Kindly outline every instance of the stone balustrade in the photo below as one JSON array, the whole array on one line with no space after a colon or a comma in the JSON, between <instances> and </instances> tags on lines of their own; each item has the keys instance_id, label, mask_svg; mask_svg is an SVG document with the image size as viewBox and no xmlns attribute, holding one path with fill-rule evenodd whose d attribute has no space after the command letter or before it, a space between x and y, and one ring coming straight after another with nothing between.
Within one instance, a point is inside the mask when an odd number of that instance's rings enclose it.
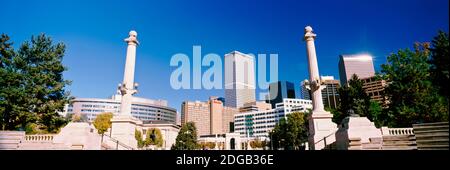
<instances>
[{"instance_id":1,"label":"stone balustrade","mask_svg":"<svg viewBox=\"0 0 450 170\"><path fill-rule=\"evenodd\" d=\"M384 136L391 136L408 135L414 135L414 133L413 128L394 128L382 127L382 132Z\"/></svg>"},{"instance_id":2,"label":"stone balustrade","mask_svg":"<svg viewBox=\"0 0 450 170\"><path fill-rule=\"evenodd\" d=\"M52 134L46 134L42 135L26 135L25 137L25 141L29 142L33 142L37 141L35 142L44 141L53 141L54 135Z\"/></svg>"}]
</instances>

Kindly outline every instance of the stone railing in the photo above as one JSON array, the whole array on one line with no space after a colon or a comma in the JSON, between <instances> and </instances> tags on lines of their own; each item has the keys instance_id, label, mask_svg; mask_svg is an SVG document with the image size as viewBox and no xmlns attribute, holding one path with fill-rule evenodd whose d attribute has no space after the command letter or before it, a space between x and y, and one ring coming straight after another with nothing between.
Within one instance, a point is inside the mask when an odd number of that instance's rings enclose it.
<instances>
[{"instance_id":1,"label":"stone railing","mask_svg":"<svg viewBox=\"0 0 450 170\"><path fill-rule=\"evenodd\" d=\"M326 147L330 145L331 145L336 142L336 140L335 135L337 131L334 131L328 135L324 137L318 141L314 143L314 150L320 150L328 148ZM312 151L311 145L309 149L311 149Z\"/></svg>"},{"instance_id":2,"label":"stone railing","mask_svg":"<svg viewBox=\"0 0 450 170\"><path fill-rule=\"evenodd\" d=\"M115 144L115 149L118 150L120 149L118 148L122 148L124 150L135 150L134 148L125 144L110 136L106 134L104 134L104 139L103 139L104 141L102 143L107 141L105 140L109 140Z\"/></svg>"},{"instance_id":3,"label":"stone railing","mask_svg":"<svg viewBox=\"0 0 450 170\"><path fill-rule=\"evenodd\" d=\"M52 134L46 134L44 135L26 135L25 137L25 141L28 142L44 142L53 141L54 135Z\"/></svg>"},{"instance_id":4,"label":"stone railing","mask_svg":"<svg viewBox=\"0 0 450 170\"><path fill-rule=\"evenodd\" d=\"M414 133L413 128L394 128L382 127L382 134L385 136L389 136L406 135L414 135Z\"/></svg>"}]
</instances>

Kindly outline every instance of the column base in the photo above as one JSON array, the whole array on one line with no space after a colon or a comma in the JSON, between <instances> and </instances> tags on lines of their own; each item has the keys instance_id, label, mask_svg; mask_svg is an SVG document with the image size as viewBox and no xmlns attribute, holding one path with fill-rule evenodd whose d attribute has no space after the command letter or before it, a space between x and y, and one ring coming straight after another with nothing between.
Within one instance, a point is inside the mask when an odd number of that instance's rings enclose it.
<instances>
[{"instance_id":1,"label":"column base","mask_svg":"<svg viewBox=\"0 0 450 170\"><path fill-rule=\"evenodd\" d=\"M137 129L141 129L138 127L142 125L142 121L130 115L117 115L119 116L115 116L111 119L112 127L112 137L128 146L133 148L137 148L137 141L135 138L135 130Z\"/></svg>"},{"instance_id":2,"label":"column base","mask_svg":"<svg viewBox=\"0 0 450 170\"><path fill-rule=\"evenodd\" d=\"M309 118L309 130L310 134L309 139L309 146L310 146L312 150L319 150L323 149L328 145L333 143L336 141L335 134L336 130L337 132L337 126L332 120L333 115L329 112L323 111L313 111L312 115Z\"/></svg>"}]
</instances>

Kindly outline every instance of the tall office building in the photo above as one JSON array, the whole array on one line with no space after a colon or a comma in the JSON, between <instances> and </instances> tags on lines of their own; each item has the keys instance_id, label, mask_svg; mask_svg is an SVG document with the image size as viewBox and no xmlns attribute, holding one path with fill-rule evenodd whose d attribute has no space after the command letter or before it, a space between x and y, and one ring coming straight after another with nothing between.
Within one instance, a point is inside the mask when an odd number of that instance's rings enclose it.
<instances>
[{"instance_id":1,"label":"tall office building","mask_svg":"<svg viewBox=\"0 0 450 170\"><path fill-rule=\"evenodd\" d=\"M333 108L333 109L337 108L337 107L339 103L339 98L338 89L340 86L340 82L339 80L335 80L333 76L321 76L321 80L325 88L322 89L322 96L324 107ZM310 95L310 91L308 87L308 80L304 80L301 84L301 92L304 100L311 100Z\"/></svg>"},{"instance_id":2,"label":"tall office building","mask_svg":"<svg viewBox=\"0 0 450 170\"><path fill-rule=\"evenodd\" d=\"M197 130L197 134L198 136L203 135L210 134L210 107L208 102L192 101L186 101L182 103L181 114L181 124L182 126L189 122L193 122L195 125Z\"/></svg>"},{"instance_id":3,"label":"tall office building","mask_svg":"<svg viewBox=\"0 0 450 170\"><path fill-rule=\"evenodd\" d=\"M245 103L254 102L255 100L255 72L254 59L252 56L238 52L239 51L235 51L225 55L225 96L226 106L237 108L242 107Z\"/></svg>"},{"instance_id":4,"label":"tall office building","mask_svg":"<svg viewBox=\"0 0 450 170\"><path fill-rule=\"evenodd\" d=\"M326 87L323 89L322 90L322 95L324 107L335 109L338 107L339 102L339 98L338 89L340 86L340 82L339 80L335 80L333 76L323 76L321 77L322 81Z\"/></svg>"},{"instance_id":5,"label":"tall office building","mask_svg":"<svg viewBox=\"0 0 450 170\"><path fill-rule=\"evenodd\" d=\"M361 79L371 77L375 75L375 73L372 56L365 54L361 54L359 55L340 55L339 68L339 73L341 84L342 85L347 85L347 81L351 79L352 75L355 74Z\"/></svg>"},{"instance_id":6,"label":"tall office building","mask_svg":"<svg viewBox=\"0 0 450 170\"><path fill-rule=\"evenodd\" d=\"M279 81L277 82L271 83L269 86L269 102L272 106L272 108L275 108L275 105L282 102L284 98L295 98L295 93L294 84L290 82L286 81Z\"/></svg>"},{"instance_id":7,"label":"tall office building","mask_svg":"<svg viewBox=\"0 0 450 170\"><path fill-rule=\"evenodd\" d=\"M367 77L369 78L360 79L363 81L363 88L372 100L376 101L384 107L386 107L388 103L389 102L387 98L384 98L384 91L387 84L385 80L380 80L375 78L375 76L371 77Z\"/></svg>"},{"instance_id":8,"label":"tall office building","mask_svg":"<svg viewBox=\"0 0 450 170\"><path fill-rule=\"evenodd\" d=\"M306 78L305 80L300 83L301 85L301 90L300 88L301 95L301 99L310 100L311 100L311 96L310 91L307 87L309 82Z\"/></svg>"},{"instance_id":9,"label":"tall office building","mask_svg":"<svg viewBox=\"0 0 450 170\"><path fill-rule=\"evenodd\" d=\"M223 106L223 102L216 97L211 97L208 101L204 102L196 101L195 102L187 101L183 102L182 106L181 119L182 126L188 122L192 122L196 125L197 131L198 136L206 135L219 134L223 134L231 132L233 127L234 115L239 111L235 108Z\"/></svg>"}]
</instances>

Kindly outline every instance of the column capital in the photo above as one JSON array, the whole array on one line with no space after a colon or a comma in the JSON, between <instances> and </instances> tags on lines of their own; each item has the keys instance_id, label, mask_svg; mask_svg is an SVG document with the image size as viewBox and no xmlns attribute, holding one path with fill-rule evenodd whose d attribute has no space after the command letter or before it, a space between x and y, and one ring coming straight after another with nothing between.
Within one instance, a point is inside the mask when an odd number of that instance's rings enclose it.
<instances>
[{"instance_id":1,"label":"column capital","mask_svg":"<svg viewBox=\"0 0 450 170\"><path fill-rule=\"evenodd\" d=\"M304 39L305 41L309 41L314 40L317 35L313 33L313 30L311 26L306 26L305 28L305 32Z\"/></svg>"},{"instance_id":2,"label":"column capital","mask_svg":"<svg viewBox=\"0 0 450 170\"><path fill-rule=\"evenodd\" d=\"M137 39L137 32L133 30L129 32L129 37L124 40L124 41L128 43L128 45L139 45L139 41Z\"/></svg>"}]
</instances>

